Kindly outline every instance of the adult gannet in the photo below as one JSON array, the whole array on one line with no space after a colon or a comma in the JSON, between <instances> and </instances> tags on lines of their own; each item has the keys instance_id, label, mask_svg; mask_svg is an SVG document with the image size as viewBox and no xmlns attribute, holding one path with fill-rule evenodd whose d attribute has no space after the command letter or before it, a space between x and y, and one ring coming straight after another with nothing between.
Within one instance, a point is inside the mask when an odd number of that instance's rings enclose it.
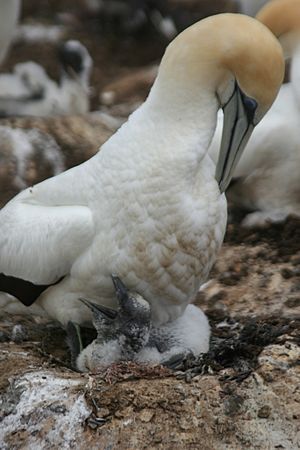
<instances>
[{"instance_id":1,"label":"adult gannet","mask_svg":"<svg viewBox=\"0 0 300 450\"><path fill-rule=\"evenodd\" d=\"M298 84L300 73L300 47L293 58L291 70L291 82L282 86L276 99L267 115L254 131L234 172L234 181L227 191L227 196L236 204L253 211L245 217L242 223L246 226L261 226L269 222L276 222L284 220L291 213L300 215L300 198L298 186L299 182L300 156L299 149L300 141L299 136L300 100ZM287 57L294 53L300 42L300 0L272 0L257 15L258 19L267 26L278 38ZM217 161L218 149L221 138L222 123L223 117L219 114L218 126L209 153L213 159Z\"/></svg>"},{"instance_id":2,"label":"adult gannet","mask_svg":"<svg viewBox=\"0 0 300 450\"><path fill-rule=\"evenodd\" d=\"M13 36L18 19L20 11L20 4L21 4L20 0L1 0L0 9L0 64L4 59L5 57Z\"/></svg>"},{"instance_id":3,"label":"adult gannet","mask_svg":"<svg viewBox=\"0 0 300 450\"><path fill-rule=\"evenodd\" d=\"M4 74L0 75L0 115L5 116L25 115L38 116L43 116L73 114L83 114L89 111L89 80L92 67L92 60L86 48L78 41L70 40L62 45L59 52L59 59L62 66L60 83L59 85L49 77L43 67L34 62L30 62L20 63L16 65L12 74Z\"/></svg>"},{"instance_id":4,"label":"adult gannet","mask_svg":"<svg viewBox=\"0 0 300 450\"><path fill-rule=\"evenodd\" d=\"M177 359L179 355L185 356L190 353L196 355L207 352L209 348L209 338L210 334L208 321L204 313L194 305L188 305L182 316L172 322L156 327L151 324L151 308L148 302L137 293L129 291L118 277L112 276L118 302L118 309L116 310L93 303L86 300L81 299L92 312L94 326L97 331L97 338L80 353L76 360L76 366L79 371L94 371L100 368L104 368L112 363L129 360L146 363L170 365L174 363L173 358Z\"/></svg>"},{"instance_id":5,"label":"adult gannet","mask_svg":"<svg viewBox=\"0 0 300 450\"><path fill-rule=\"evenodd\" d=\"M224 192L230 181L234 166L255 125L259 122L271 105L282 81L284 64L280 45L269 30L253 18L236 14L221 14L202 20L184 31L169 45L162 60L157 78L145 103L129 117L128 121L101 147L101 151L85 163L23 191L6 205L0 213L0 290L14 295L28 305L34 303L65 325L70 321L80 324L91 324L90 310L77 298L88 298L99 304L111 307L117 307L110 274L116 273L130 290L136 291L148 301L151 307L151 319L154 326L177 320L181 316L207 277L222 243L225 230L227 210ZM218 107L223 107L225 116L223 139L217 168L206 154L215 129Z\"/></svg>"}]
</instances>

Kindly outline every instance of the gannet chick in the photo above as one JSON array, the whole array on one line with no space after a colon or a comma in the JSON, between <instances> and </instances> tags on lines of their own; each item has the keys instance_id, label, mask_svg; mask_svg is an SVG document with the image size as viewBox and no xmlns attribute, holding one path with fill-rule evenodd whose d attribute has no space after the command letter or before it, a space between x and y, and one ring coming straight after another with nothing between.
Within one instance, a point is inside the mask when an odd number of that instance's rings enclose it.
<instances>
[{"instance_id":1,"label":"gannet chick","mask_svg":"<svg viewBox=\"0 0 300 450\"><path fill-rule=\"evenodd\" d=\"M4 74L0 75L0 112L1 116L13 116L20 115L43 116L74 114L83 114L89 111L89 89L88 85L92 66L92 60L86 48L78 41L71 40L63 44L59 51L59 58L61 66L61 76L59 85L49 77L43 67L36 63L32 62L20 63L16 65L12 74Z\"/></svg>"},{"instance_id":2,"label":"gannet chick","mask_svg":"<svg viewBox=\"0 0 300 450\"><path fill-rule=\"evenodd\" d=\"M6 55L14 33L17 22L19 17L21 0L1 0L0 11L0 62L1 64Z\"/></svg>"},{"instance_id":3,"label":"gannet chick","mask_svg":"<svg viewBox=\"0 0 300 450\"><path fill-rule=\"evenodd\" d=\"M174 321L182 315L208 276L222 243L226 225L227 206L224 191L230 182L233 169L255 125L259 122L271 105L282 81L284 64L280 45L269 30L253 18L236 14L221 14L200 21L178 35L168 47L162 60L156 80L145 103L129 117L128 121L101 147L101 151L84 163L21 192L0 211L0 290L15 296L28 306L35 302L51 316L65 325L70 321L83 325L91 324L92 314L78 298L88 298L109 307L116 307L116 300L110 277L110 273L117 273L131 291L138 292L151 305L151 320L154 327ZM224 134L217 169L206 153L215 129L217 113L220 106L225 110ZM21 288L27 280L26 291Z\"/></svg>"},{"instance_id":4,"label":"gannet chick","mask_svg":"<svg viewBox=\"0 0 300 450\"><path fill-rule=\"evenodd\" d=\"M279 222L285 220L289 214L300 215L300 198L298 186L299 182L300 158L299 148L300 144L299 133L300 97L298 80L300 76L300 46L292 59L291 82L282 86L276 99L269 112L255 130L234 172L234 181L227 191L227 196L233 203L254 212L248 213L241 224L245 226L263 226L271 222ZM283 48L286 58L294 53L300 42L300 2L296 0L272 0L258 13L257 18L267 25L278 38ZM221 139L222 117L220 113L217 128L209 153L213 159L217 161L218 147Z\"/></svg>"},{"instance_id":5,"label":"gannet chick","mask_svg":"<svg viewBox=\"0 0 300 450\"><path fill-rule=\"evenodd\" d=\"M118 277L112 276L119 306L117 311L113 309L84 300L84 304L90 308L93 314L93 323L97 331L97 339L92 342L88 347L81 352L77 359L76 365L79 371L93 370L97 367L105 367L115 362L133 360L135 360L137 353L149 342L151 319L151 311L149 303L142 298L139 294L129 292Z\"/></svg>"},{"instance_id":6,"label":"gannet chick","mask_svg":"<svg viewBox=\"0 0 300 450\"><path fill-rule=\"evenodd\" d=\"M60 90L62 97L62 102L61 109L67 111L66 114L86 114L89 110L89 94L90 90L89 85L90 78L93 66L93 61L87 49L78 41L74 40L70 40L61 46L60 51L60 59L62 66L62 73L60 83Z\"/></svg>"},{"instance_id":7,"label":"gannet chick","mask_svg":"<svg viewBox=\"0 0 300 450\"><path fill-rule=\"evenodd\" d=\"M94 371L108 366L113 363L130 360L142 363L168 365L174 356L191 354L195 356L208 351L209 346L210 330L207 319L201 310L193 305L188 305L183 315L173 322L157 327L151 325L151 311L150 304L141 296L137 293L129 291L118 277L112 276L119 306L118 311L86 300L82 300L93 313L93 324L97 331L97 338L78 355L76 363L77 369L81 371Z\"/></svg>"}]
</instances>

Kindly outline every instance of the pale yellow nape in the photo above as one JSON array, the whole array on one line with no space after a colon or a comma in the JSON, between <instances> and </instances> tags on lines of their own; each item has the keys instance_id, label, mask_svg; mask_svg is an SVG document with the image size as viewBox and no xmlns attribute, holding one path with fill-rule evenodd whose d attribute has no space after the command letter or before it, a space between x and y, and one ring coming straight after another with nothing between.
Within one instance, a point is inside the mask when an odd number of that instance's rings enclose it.
<instances>
[{"instance_id":1,"label":"pale yellow nape","mask_svg":"<svg viewBox=\"0 0 300 450\"><path fill-rule=\"evenodd\" d=\"M248 16L228 13L211 16L196 23L184 31L173 40L166 50L159 72L160 83L170 83L170 72L174 81L177 79L180 83L204 85L216 92L229 73L234 76L242 90L249 96L257 100L262 110L266 112L274 100L283 80L284 68L284 63L281 46L270 31L263 24ZM175 67L180 69L176 72Z\"/></svg>"},{"instance_id":2,"label":"pale yellow nape","mask_svg":"<svg viewBox=\"0 0 300 450\"><path fill-rule=\"evenodd\" d=\"M290 57L293 53L300 40L300 0L273 0L269 2L257 13L256 18L258 20L268 27L273 34L279 39L283 49L285 57Z\"/></svg>"},{"instance_id":3,"label":"pale yellow nape","mask_svg":"<svg viewBox=\"0 0 300 450\"><path fill-rule=\"evenodd\" d=\"M277 38L290 31L293 29L300 29L300 0L273 0L269 2L257 13L256 18L258 20L268 27Z\"/></svg>"}]
</instances>

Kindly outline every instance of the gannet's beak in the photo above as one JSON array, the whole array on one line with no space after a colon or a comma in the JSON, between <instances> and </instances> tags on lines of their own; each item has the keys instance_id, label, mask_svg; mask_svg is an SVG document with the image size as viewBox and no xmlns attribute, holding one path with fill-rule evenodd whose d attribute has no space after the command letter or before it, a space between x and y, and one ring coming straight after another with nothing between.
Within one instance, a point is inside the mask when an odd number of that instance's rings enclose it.
<instances>
[{"instance_id":1,"label":"gannet's beak","mask_svg":"<svg viewBox=\"0 0 300 450\"><path fill-rule=\"evenodd\" d=\"M236 82L234 91L228 102L223 107L224 117L222 138L218 161L217 164L215 177L219 185L222 194L227 188L229 184L236 166L255 126L254 121L254 117L257 106L257 102L253 99L245 95Z\"/></svg>"},{"instance_id":2,"label":"gannet's beak","mask_svg":"<svg viewBox=\"0 0 300 450\"><path fill-rule=\"evenodd\" d=\"M126 287L119 277L114 274L111 274L111 277L113 282L117 297L120 302L124 302L124 301L128 300L128 291Z\"/></svg>"},{"instance_id":3,"label":"gannet's beak","mask_svg":"<svg viewBox=\"0 0 300 450\"><path fill-rule=\"evenodd\" d=\"M117 311L111 308L101 305L94 303L86 299L80 298L79 300L83 303L92 311L94 318L96 318L100 315L110 320L115 320L118 314Z\"/></svg>"}]
</instances>

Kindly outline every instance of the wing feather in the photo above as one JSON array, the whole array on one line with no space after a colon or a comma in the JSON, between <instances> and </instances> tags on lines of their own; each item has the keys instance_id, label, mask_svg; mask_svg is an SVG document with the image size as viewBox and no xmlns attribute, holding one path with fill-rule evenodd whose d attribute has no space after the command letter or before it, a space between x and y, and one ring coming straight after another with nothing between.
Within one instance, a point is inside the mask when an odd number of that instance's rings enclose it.
<instances>
[{"instance_id":1,"label":"wing feather","mask_svg":"<svg viewBox=\"0 0 300 450\"><path fill-rule=\"evenodd\" d=\"M6 275L17 277L39 284L48 284L53 283L69 272L76 259L88 248L94 236L94 225L91 210L86 206L69 205L53 206L27 203L16 199L1 210L0 219L0 271Z\"/></svg>"}]
</instances>

